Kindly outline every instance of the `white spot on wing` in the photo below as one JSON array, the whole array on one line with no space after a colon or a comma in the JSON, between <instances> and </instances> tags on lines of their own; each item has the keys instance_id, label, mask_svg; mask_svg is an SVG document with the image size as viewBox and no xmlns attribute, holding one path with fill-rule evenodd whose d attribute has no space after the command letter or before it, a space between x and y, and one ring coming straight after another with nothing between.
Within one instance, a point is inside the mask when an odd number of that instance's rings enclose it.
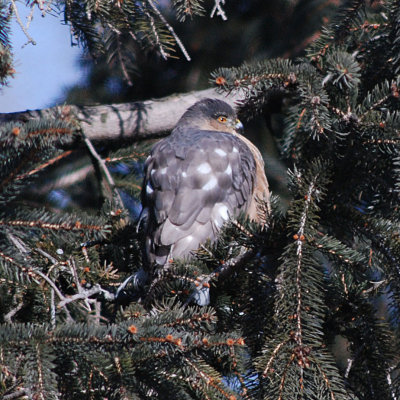
<instances>
[{"instance_id":1,"label":"white spot on wing","mask_svg":"<svg viewBox=\"0 0 400 400\"><path fill-rule=\"evenodd\" d=\"M161 169L160 172L162 174L166 174L167 170L167 167L165 167Z\"/></svg>"},{"instance_id":2,"label":"white spot on wing","mask_svg":"<svg viewBox=\"0 0 400 400\"><path fill-rule=\"evenodd\" d=\"M149 194L153 193L153 191L154 191L150 185L150 184L149 182L146 186L146 193Z\"/></svg>"},{"instance_id":3,"label":"white spot on wing","mask_svg":"<svg viewBox=\"0 0 400 400\"><path fill-rule=\"evenodd\" d=\"M214 188L217 184L217 180L214 176L201 188L204 190L210 190Z\"/></svg>"},{"instance_id":4,"label":"white spot on wing","mask_svg":"<svg viewBox=\"0 0 400 400\"><path fill-rule=\"evenodd\" d=\"M182 172L181 176L182 174L182 177L187 177L187 173L186 172Z\"/></svg>"},{"instance_id":5,"label":"white spot on wing","mask_svg":"<svg viewBox=\"0 0 400 400\"><path fill-rule=\"evenodd\" d=\"M211 172L211 168L209 164L207 163L203 163L201 164L197 167L197 171L203 174L209 174L207 173Z\"/></svg>"},{"instance_id":6,"label":"white spot on wing","mask_svg":"<svg viewBox=\"0 0 400 400\"><path fill-rule=\"evenodd\" d=\"M233 151L234 153L238 153L239 152L237 148L235 147L233 147Z\"/></svg>"},{"instance_id":7,"label":"white spot on wing","mask_svg":"<svg viewBox=\"0 0 400 400\"><path fill-rule=\"evenodd\" d=\"M214 150L216 153L222 157L225 157L227 154L225 151L219 148L218 148Z\"/></svg>"},{"instance_id":8,"label":"white spot on wing","mask_svg":"<svg viewBox=\"0 0 400 400\"><path fill-rule=\"evenodd\" d=\"M224 205L222 205L218 208L218 212L219 214L225 221L229 219L229 212L228 208Z\"/></svg>"},{"instance_id":9,"label":"white spot on wing","mask_svg":"<svg viewBox=\"0 0 400 400\"><path fill-rule=\"evenodd\" d=\"M230 214L228 207L224 204L222 203L216 203L212 211L212 222L214 227L218 230L220 229L224 222L229 220Z\"/></svg>"},{"instance_id":10,"label":"white spot on wing","mask_svg":"<svg viewBox=\"0 0 400 400\"><path fill-rule=\"evenodd\" d=\"M221 223L218 219L214 219L213 222L216 228L219 229L221 227Z\"/></svg>"},{"instance_id":11,"label":"white spot on wing","mask_svg":"<svg viewBox=\"0 0 400 400\"><path fill-rule=\"evenodd\" d=\"M225 171L224 172L224 173L229 174L233 173L232 172L232 169L230 165L229 163Z\"/></svg>"}]
</instances>

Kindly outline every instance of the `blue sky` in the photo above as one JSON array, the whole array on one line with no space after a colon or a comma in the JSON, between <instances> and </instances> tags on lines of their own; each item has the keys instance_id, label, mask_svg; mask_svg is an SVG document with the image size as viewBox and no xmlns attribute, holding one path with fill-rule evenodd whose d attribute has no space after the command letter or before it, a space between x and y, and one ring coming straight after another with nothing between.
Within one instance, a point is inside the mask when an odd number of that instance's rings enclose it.
<instances>
[{"instance_id":1,"label":"blue sky","mask_svg":"<svg viewBox=\"0 0 400 400\"><path fill-rule=\"evenodd\" d=\"M76 46L72 47L69 27L61 24L61 18L49 15L43 18L39 12L35 10L34 18L29 29L30 36L36 41L36 45L29 44L25 46L27 39L19 26L13 20L11 41L13 46L15 75L13 79L9 79L9 85L0 90L0 113L19 111L30 109L38 109L51 106L62 97L64 88L84 79L84 72L79 69L78 62L82 50ZM17 3L23 22L26 23L26 7L21 3Z\"/></svg>"}]
</instances>

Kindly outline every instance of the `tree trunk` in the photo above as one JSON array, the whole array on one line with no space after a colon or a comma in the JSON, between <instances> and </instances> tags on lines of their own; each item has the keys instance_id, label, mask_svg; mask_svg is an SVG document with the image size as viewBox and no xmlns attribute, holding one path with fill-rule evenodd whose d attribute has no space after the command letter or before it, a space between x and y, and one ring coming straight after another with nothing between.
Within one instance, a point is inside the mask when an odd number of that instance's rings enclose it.
<instances>
[{"instance_id":1,"label":"tree trunk","mask_svg":"<svg viewBox=\"0 0 400 400\"><path fill-rule=\"evenodd\" d=\"M26 122L33 119L58 117L67 120L74 119L79 121L85 135L90 141L129 140L137 140L163 136L173 128L184 111L198 100L209 97L222 99L235 107L235 102L242 98L237 94L220 94L213 88L204 90L182 94L177 94L155 100L140 101L129 103L87 106L64 105L41 110L29 110L22 112L0 114L0 123L11 122Z\"/></svg>"}]
</instances>

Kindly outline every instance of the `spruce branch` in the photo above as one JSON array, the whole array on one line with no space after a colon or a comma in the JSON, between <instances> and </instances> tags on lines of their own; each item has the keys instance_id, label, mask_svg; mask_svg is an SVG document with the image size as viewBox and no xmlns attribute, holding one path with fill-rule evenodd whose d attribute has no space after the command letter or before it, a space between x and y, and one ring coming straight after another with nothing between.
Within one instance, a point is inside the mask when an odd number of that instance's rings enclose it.
<instances>
[{"instance_id":1,"label":"spruce branch","mask_svg":"<svg viewBox=\"0 0 400 400\"><path fill-rule=\"evenodd\" d=\"M266 366L262 373L263 378L265 378L271 373L272 369L272 365L275 360L276 357L280 351L282 347L286 345L288 343L289 339L287 339L277 344L275 348L273 350L269 359L268 360L266 364Z\"/></svg>"},{"instance_id":2,"label":"spruce branch","mask_svg":"<svg viewBox=\"0 0 400 400\"><path fill-rule=\"evenodd\" d=\"M304 353L303 338L303 325L302 316L303 306L302 269L304 268L303 253L303 247L306 240L306 223L308 223L309 214L309 210L313 201L315 201L315 195L317 190L317 184L319 177L317 174L310 183L307 191L305 197L304 209L301 213L298 230L294 237L296 241L296 254L297 258L296 273L296 287L297 295L296 318L297 323L294 338L299 347L299 357L301 373L301 378L302 380L303 368L308 362Z\"/></svg>"},{"instance_id":3,"label":"spruce branch","mask_svg":"<svg viewBox=\"0 0 400 400\"><path fill-rule=\"evenodd\" d=\"M294 391L300 396L304 396L315 387L319 387L331 399L345 399L346 394L333 362L325 352L322 345L323 341L324 289L322 285L322 273L320 264L312 244L318 236L318 204L323 202L330 173L329 168L317 159L302 171L295 169L290 176L293 194L295 198L288 211L288 234L292 236L281 258L282 262L277 279L277 295L275 303L276 328L271 332L271 338L266 340L263 350L256 363L268 393L275 394L277 398L285 399Z\"/></svg>"},{"instance_id":4,"label":"spruce branch","mask_svg":"<svg viewBox=\"0 0 400 400\"><path fill-rule=\"evenodd\" d=\"M149 12L145 11L145 14L149 20L152 33L155 39L155 45L158 49L163 59L166 60L168 59L170 55L165 51L163 42L160 38L156 25L155 21L153 17Z\"/></svg>"},{"instance_id":5,"label":"spruce branch","mask_svg":"<svg viewBox=\"0 0 400 400\"><path fill-rule=\"evenodd\" d=\"M226 391L222 386L221 388L221 380L214 377L201 370L196 364L185 357L184 360L194 371L195 372L195 376L199 377L205 384L207 388L207 386L211 386L212 388L217 390L223 397L224 398L230 400L232 395ZM188 382L191 382L192 378L191 380Z\"/></svg>"},{"instance_id":6,"label":"spruce branch","mask_svg":"<svg viewBox=\"0 0 400 400\"><path fill-rule=\"evenodd\" d=\"M41 360L41 349L39 343L37 343L35 347L36 347L37 370L38 379L37 380L37 384L35 388L36 390L35 396L36 395L38 399L43 400L45 400L45 393L43 379L43 370Z\"/></svg>"},{"instance_id":7,"label":"spruce branch","mask_svg":"<svg viewBox=\"0 0 400 400\"><path fill-rule=\"evenodd\" d=\"M185 21L187 16L191 18L196 15L200 16L204 15L204 9L202 5L203 0L173 0L174 7L176 8L177 16L178 20L182 22Z\"/></svg>"},{"instance_id":8,"label":"spruce branch","mask_svg":"<svg viewBox=\"0 0 400 400\"><path fill-rule=\"evenodd\" d=\"M327 388L328 388L329 396L331 400L336 400L336 397L334 392L331 388L331 382L327 374L323 369L320 362L316 359L312 358L312 359L317 367L318 370L321 376L322 376Z\"/></svg>"},{"instance_id":9,"label":"spruce branch","mask_svg":"<svg viewBox=\"0 0 400 400\"><path fill-rule=\"evenodd\" d=\"M0 258L8 264L12 265L10 266L15 266L22 274L19 276L22 281L22 278L27 278L28 282L31 279L35 281L35 283L39 284L39 282L35 277L36 271L35 271L29 266L22 265L15 260L16 259L12 257L5 253L1 251L0 252Z\"/></svg>"},{"instance_id":10,"label":"spruce branch","mask_svg":"<svg viewBox=\"0 0 400 400\"><path fill-rule=\"evenodd\" d=\"M66 222L56 223L46 222L42 220L35 220L31 221L23 220L0 220L0 226L20 227L35 228L51 230L60 231L102 231L107 227L95 225L83 224L79 221L71 222Z\"/></svg>"},{"instance_id":11,"label":"spruce branch","mask_svg":"<svg viewBox=\"0 0 400 400\"><path fill-rule=\"evenodd\" d=\"M54 157L46 162L23 174L19 175L15 177L15 180L21 180L27 178L27 177L35 174L52 165L56 163L62 159L67 157L73 153L73 150L68 150Z\"/></svg>"},{"instance_id":12,"label":"spruce branch","mask_svg":"<svg viewBox=\"0 0 400 400\"><path fill-rule=\"evenodd\" d=\"M25 397L27 394L26 390L25 389L21 389L12 393L4 395L2 398L2 400L14 400L16 399Z\"/></svg>"},{"instance_id":13,"label":"spruce branch","mask_svg":"<svg viewBox=\"0 0 400 400\"><path fill-rule=\"evenodd\" d=\"M184 55L187 61L191 61L191 58L188 53L182 42L178 36L175 32L171 25L167 22L165 18L155 5L153 1L154 0L146 0L155 13L160 19L174 38L179 47ZM161 45L160 48L161 50Z\"/></svg>"},{"instance_id":14,"label":"spruce branch","mask_svg":"<svg viewBox=\"0 0 400 400\"><path fill-rule=\"evenodd\" d=\"M285 216L266 207L269 229L253 229L245 223L225 233L214 247L205 246L195 261L171 264L158 276L157 295L164 302L148 304L148 311L135 302L115 305L112 293L107 290L115 276L141 267L138 238L124 230L98 246L85 246L93 235L100 236L105 229L83 229L91 225L104 228L105 222L95 216L87 224L81 216L54 218L45 213L11 209L12 202L6 192L0 230L6 243L0 254L6 317L45 321L45 326L33 323L0 326L1 362L14 381L2 386L8 395L16 392L16 379L30 382L22 387L28 395L46 396L54 386L47 374L57 370L61 396L128 397L233 398L235 392L245 398L291 399L297 397L329 400L368 399L395 399L399 386L396 344L398 329L400 258L399 224L400 152L399 86L396 76L400 5L391 1L389 17L375 29L374 9L382 6L374 2L367 20L360 20L361 2L350 0L338 23L323 33L311 49L316 55L311 59L269 61L218 71L213 82L232 99L240 100L245 112L268 114L269 96L275 90L282 101L279 120L287 117L279 134L288 163L297 165L289 181L293 196ZM99 141L126 139L132 141L165 135L195 97L187 95L151 102L83 108L70 107L65 116L79 122L94 150ZM25 138L50 150L43 161L27 150L26 163L5 164L1 181L18 189L58 160L54 148L61 139L63 127L31 125L32 120L12 121L1 133L5 154L14 159L12 148L22 149ZM184 303L192 286L204 287L218 281L212 307L199 309ZM100 154L95 162L109 188L120 182L107 180L106 171L110 163L130 160L125 151L106 159ZM141 2L152 17L157 38L147 29L153 44L166 43L159 17L147 2ZM348 347L339 370L331 354L331 345L340 334ZM110 13L108 3L87 4L93 22L97 12ZM376 300L385 293L383 307L390 315L385 322L377 317ZM23 364L26 353L33 361L27 372L13 362ZM25 306L16 314L20 293L28 294ZM104 29L126 33L123 28L106 24ZM111 7L120 10L128 5L120 0ZM46 111L27 116L40 119ZM66 311L68 324L61 322ZM56 248L65 251L58 258ZM86 319L90 324L73 322ZM178 4L196 4L195 0Z\"/></svg>"}]
</instances>

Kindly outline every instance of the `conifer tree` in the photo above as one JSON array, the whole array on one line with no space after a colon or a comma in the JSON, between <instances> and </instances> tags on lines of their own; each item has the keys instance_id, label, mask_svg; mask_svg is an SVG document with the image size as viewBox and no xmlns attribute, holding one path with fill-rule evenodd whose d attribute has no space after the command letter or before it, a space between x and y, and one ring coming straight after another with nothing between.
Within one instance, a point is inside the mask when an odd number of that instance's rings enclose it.
<instances>
[{"instance_id":1,"label":"conifer tree","mask_svg":"<svg viewBox=\"0 0 400 400\"><path fill-rule=\"evenodd\" d=\"M160 278L139 293L124 282L141 267L141 232L134 217L141 183L141 166L150 144L140 141L105 149L85 136L84 121L64 113L19 122L12 116L0 128L0 363L0 393L4 399L28 398L37 399L337 399L387 400L400 398L399 371L400 244L399 239L399 68L400 3L388 0L380 3L351 0L346 2L334 19L307 48L306 55L295 59L269 58L232 68L220 68L212 74L211 81L221 93L241 93L240 113L243 118L263 115L268 121L288 169L287 185L291 195L286 208L280 196L273 196L270 209L260 202L260 210L265 216L265 226L259 226L243 218L226 224L216 243L206 243L191 260L175 260ZM84 154L91 160L94 181L91 207L62 210L48 205L39 195L49 170L56 165L67 165ZM68 14L82 40L95 44L100 38L88 27L101 25L110 13L118 13L119 26L109 25L110 36L130 31L120 13L139 13L142 18L161 18L149 0L145 9L127 11L128 3L109 9L73 1ZM191 301L192 293L199 287L210 287L211 305L201 308ZM175 1L180 19L189 11L201 14L204 5L199 1ZM0 42L7 48L6 28L1 29Z\"/></svg>"}]
</instances>

